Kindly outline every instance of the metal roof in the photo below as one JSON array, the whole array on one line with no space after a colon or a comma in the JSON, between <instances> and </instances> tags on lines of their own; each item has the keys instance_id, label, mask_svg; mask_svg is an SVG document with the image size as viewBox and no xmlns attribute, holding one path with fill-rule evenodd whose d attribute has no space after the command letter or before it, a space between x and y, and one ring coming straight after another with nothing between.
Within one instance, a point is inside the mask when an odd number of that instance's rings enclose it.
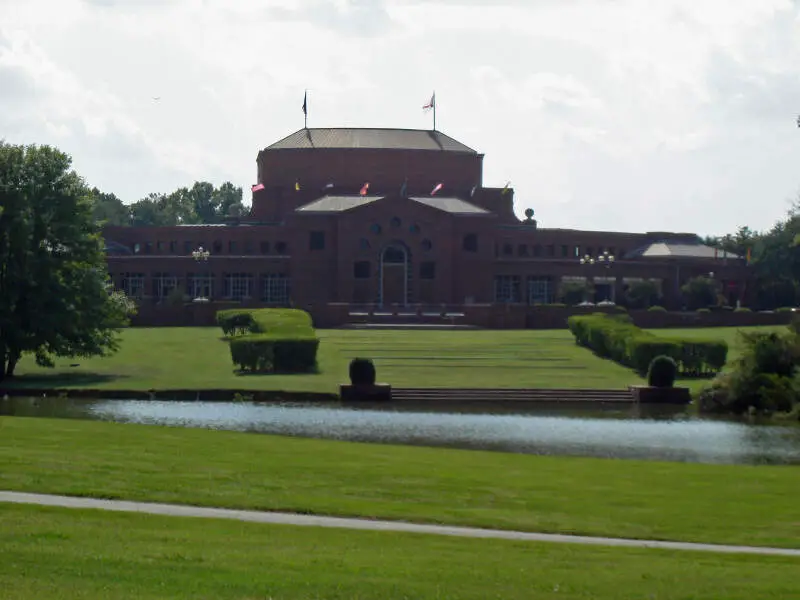
<instances>
[{"instance_id":1,"label":"metal roof","mask_svg":"<svg viewBox=\"0 0 800 600\"><path fill-rule=\"evenodd\" d=\"M666 258L670 257L681 258L700 258L705 259L724 258L737 259L742 257L731 253L724 253L712 247L702 244L691 244L676 242L663 241L659 242L655 242L626 254L626 258Z\"/></svg>"},{"instance_id":2,"label":"metal roof","mask_svg":"<svg viewBox=\"0 0 800 600\"><path fill-rule=\"evenodd\" d=\"M490 211L467 202L456 197L411 197L410 199L425 205L453 214L490 214Z\"/></svg>"},{"instance_id":3,"label":"metal roof","mask_svg":"<svg viewBox=\"0 0 800 600\"><path fill-rule=\"evenodd\" d=\"M384 196L326 196L307 204L297 208L295 212L341 212L369 204L383 197Z\"/></svg>"},{"instance_id":4,"label":"metal roof","mask_svg":"<svg viewBox=\"0 0 800 600\"><path fill-rule=\"evenodd\" d=\"M425 130L373 128L316 128L312 129L301 129L267 147L266 150L294 149L399 149L455 152L477 154L475 150L438 131Z\"/></svg>"}]
</instances>

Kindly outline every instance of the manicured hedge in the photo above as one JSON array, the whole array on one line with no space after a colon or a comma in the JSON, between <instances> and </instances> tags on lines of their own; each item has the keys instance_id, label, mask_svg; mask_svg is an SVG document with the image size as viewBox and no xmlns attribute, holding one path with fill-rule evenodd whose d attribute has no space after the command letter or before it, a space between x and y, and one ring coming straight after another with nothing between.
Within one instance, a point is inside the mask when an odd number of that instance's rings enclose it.
<instances>
[{"instance_id":1,"label":"manicured hedge","mask_svg":"<svg viewBox=\"0 0 800 600\"><path fill-rule=\"evenodd\" d=\"M232 360L234 364L244 371L291 372L308 372L316 369L319 341L313 328L310 315L304 311L293 309L235 309L217 312L217 321L226 335L232 336L229 341Z\"/></svg>"},{"instance_id":2,"label":"manicured hedge","mask_svg":"<svg viewBox=\"0 0 800 600\"><path fill-rule=\"evenodd\" d=\"M594 314L585 316L573 316L568 319L568 326L578 344L589 348L599 355L634 369L642 375L646 374L652 360L658 356L666 356L672 358L679 367L679 372L683 375L698 376L712 375L720 371L726 362L728 348L726 341L690 339L686 340L656 336L633 325L630 320L621 315L613 315Z\"/></svg>"}]
</instances>

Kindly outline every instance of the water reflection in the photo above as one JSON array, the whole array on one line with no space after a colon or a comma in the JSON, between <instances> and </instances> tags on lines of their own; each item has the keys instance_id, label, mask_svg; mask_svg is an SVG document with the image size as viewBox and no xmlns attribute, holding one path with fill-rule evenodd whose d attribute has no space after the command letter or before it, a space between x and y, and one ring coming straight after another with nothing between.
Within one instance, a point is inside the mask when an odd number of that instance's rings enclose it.
<instances>
[{"instance_id":1,"label":"water reflection","mask_svg":"<svg viewBox=\"0 0 800 600\"><path fill-rule=\"evenodd\" d=\"M538 407L534 408L508 407L496 414L476 412L476 407L447 408L447 412L432 412L429 404L424 412L418 407L352 407L241 402L191 402L55 399L12 399L0 402L0 413L24 416L61 417L189 427L200 427L341 440L484 449L547 455L572 455L718 463L758 464L763 463L800 464L800 428L749 424L693 419L674 409L653 413L643 420L641 412L628 406L610 407L599 413L580 407Z\"/></svg>"}]
</instances>

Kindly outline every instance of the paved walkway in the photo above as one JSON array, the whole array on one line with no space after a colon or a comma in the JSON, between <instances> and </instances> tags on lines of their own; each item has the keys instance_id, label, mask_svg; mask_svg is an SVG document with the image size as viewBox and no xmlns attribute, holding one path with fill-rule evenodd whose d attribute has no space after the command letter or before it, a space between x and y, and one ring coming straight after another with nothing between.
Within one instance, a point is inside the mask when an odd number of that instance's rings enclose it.
<instances>
[{"instance_id":1,"label":"paved walkway","mask_svg":"<svg viewBox=\"0 0 800 600\"><path fill-rule=\"evenodd\" d=\"M271 524L336 528L356 530L385 531L476 538L486 538L525 541L642 548L654 548L674 550L726 553L738 553L800 557L800 549L739 546L579 536L418 524L404 522L316 516L287 513L197 507L193 506L97 499L0 491L0 502L82 509L97 509L124 512L134 512L157 515L226 519Z\"/></svg>"}]
</instances>

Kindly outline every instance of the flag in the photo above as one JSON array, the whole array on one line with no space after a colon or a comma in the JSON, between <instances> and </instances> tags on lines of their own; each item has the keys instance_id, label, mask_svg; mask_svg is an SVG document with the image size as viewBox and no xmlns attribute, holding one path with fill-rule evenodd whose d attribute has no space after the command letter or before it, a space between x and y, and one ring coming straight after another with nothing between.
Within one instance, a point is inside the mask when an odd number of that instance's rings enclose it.
<instances>
[{"instance_id":1,"label":"flag","mask_svg":"<svg viewBox=\"0 0 800 600\"><path fill-rule=\"evenodd\" d=\"M302 110L305 116L307 116L307 90L304 94L304 102L303 100Z\"/></svg>"},{"instance_id":2,"label":"flag","mask_svg":"<svg viewBox=\"0 0 800 600\"><path fill-rule=\"evenodd\" d=\"M400 189L400 196L402 197L406 197L407 193L407 184L408 180L406 177Z\"/></svg>"},{"instance_id":3,"label":"flag","mask_svg":"<svg viewBox=\"0 0 800 600\"><path fill-rule=\"evenodd\" d=\"M264 187L263 183L259 183L259 184L254 185L251 187L251 191L254 192L259 191L264 189Z\"/></svg>"},{"instance_id":4,"label":"flag","mask_svg":"<svg viewBox=\"0 0 800 600\"><path fill-rule=\"evenodd\" d=\"M363 186L360 191L360 195L364 197L367 193L369 188L369 182L366 182Z\"/></svg>"},{"instance_id":5,"label":"flag","mask_svg":"<svg viewBox=\"0 0 800 600\"><path fill-rule=\"evenodd\" d=\"M435 92L434 92L431 97L430 101L428 103L423 106L423 110L429 110L433 108L435 108Z\"/></svg>"},{"instance_id":6,"label":"flag","mask_svg":"<svg viewBox=\"0 0 800 600\"><path fill-rule=\"evenodd\" d=\"M443 183L438 183L433 189L430 194L431 196L435 195L438 191L442 189L443 185Z\"/></svg>"},{"instance_id":7,"label":"flag","mask_svg":"<svg viewBox=\"0 0 800 600\"><path fill-rule=\"evenodd\" d=\"M501 192L500 193L501 196L505 196L508 192L508 186L512 185L510 181L506 181L506 183L503 187L503 191Z\"/></svg>"},{"instance_id":8,"label":"flag","mask_svg":"<svg viewBox=\"0 0 800 600\"><path fill-rule=\"evenodd\" d=\"M301 189L299 179L297 179L295 185L295 190L298 191Z\"/></svg>"},{"instance_id":9,"label":"flag","mask_svg":"<svg viewBox=\"0 0 800 600\"><path fill-rule=\"evenodd\" d=\"M751 248L748 247L747 249L746 256L746 262L749 264L751 261Z\"/></svg>"}]
</instances>

